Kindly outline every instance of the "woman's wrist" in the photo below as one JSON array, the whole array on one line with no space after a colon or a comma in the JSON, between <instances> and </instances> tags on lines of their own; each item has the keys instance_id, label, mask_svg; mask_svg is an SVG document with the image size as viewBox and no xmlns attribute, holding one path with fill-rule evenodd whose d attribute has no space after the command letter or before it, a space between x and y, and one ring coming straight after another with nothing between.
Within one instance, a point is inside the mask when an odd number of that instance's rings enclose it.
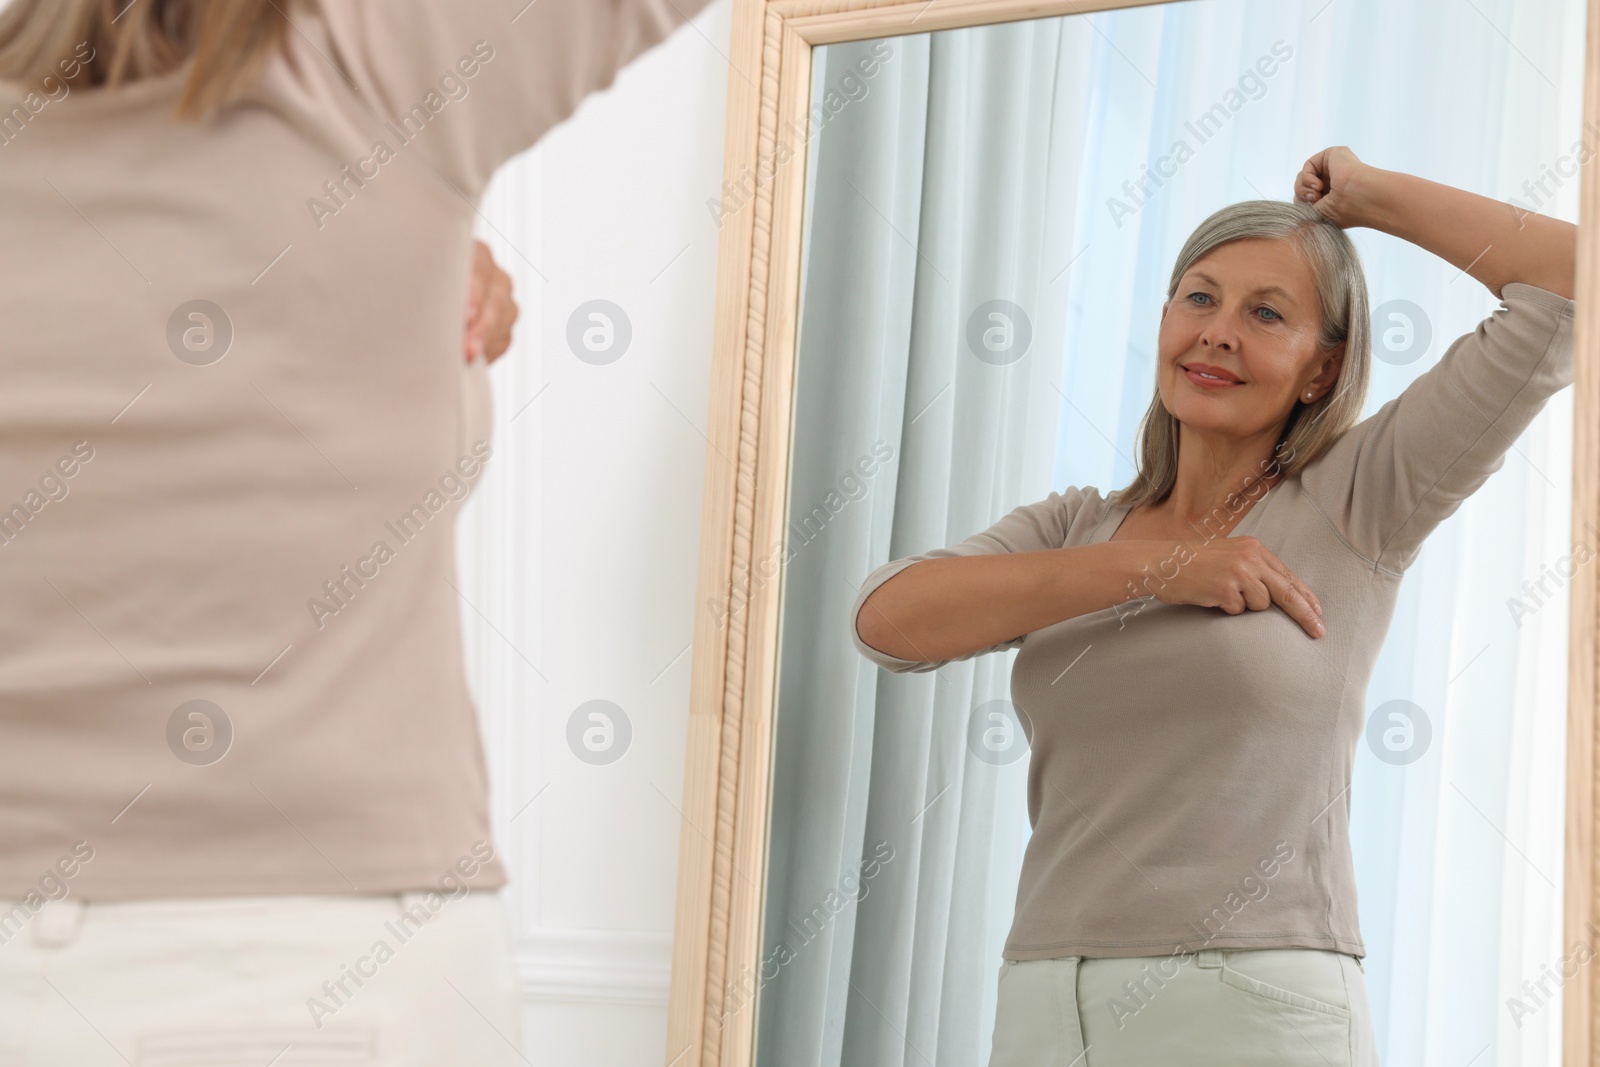
<instances>
[{"instance_id":1,"label":"woman's wrist","mask_svg":"<svg viewBox=\"0 0 1600 1067\"><path fill-rule=\"evenodd\" d=\"M1152 595L1175 574L1174 554L1176 543L1147 539L1127 539L1120 541L1104 541L1107 557L1104 573L1113 577L1112 607Z\"/></svg>"},{"instance_id":2,"label":"woman's wrist","mask_svg":"<svg viewBox=\"0 0 1600 1067\"><path fill-rule=\"evenodd\" d=\"M1391 233L1390 217L1392 182L1394 173L1363 162L1346 181L1346 190L1349 196L1345 209L1346 218L1343 222L1344 228L1361 227L1371 228Z\"/></svg>"}]
</instances>

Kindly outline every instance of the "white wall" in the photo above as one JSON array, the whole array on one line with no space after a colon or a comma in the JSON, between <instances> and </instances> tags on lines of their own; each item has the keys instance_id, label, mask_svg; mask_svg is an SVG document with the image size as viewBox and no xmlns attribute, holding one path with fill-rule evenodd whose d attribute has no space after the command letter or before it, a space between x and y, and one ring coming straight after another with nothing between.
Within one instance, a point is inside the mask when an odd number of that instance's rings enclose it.
<instances>
[{"instance_id":1,"label":"white wall","mask_svg":"<svg viewBox=\"0 0 1600 1067\"><path fill-rule=\"evenodd\" d=\"M493 459L461 519L459 552L470 679L479 704L491 774L497 838L509 868L527 1005L524 1041L534 1062L612 1067L663 1064L679 832L682 790L713 324L717 229L706 203L720 187L732 0L719 0L621 73L615 83L498 176L483 204L480 234L514 278L521 314L514 347L492 367L496 420ZM620 305L633 328L622 357L602 366L579 359L567 345L567 320L579 305L597 298ZM610 700L626 714L633 735L622 757L609 765L586 764L567 743L568 719L581 703Z\"/></svg>"}]
</instances>

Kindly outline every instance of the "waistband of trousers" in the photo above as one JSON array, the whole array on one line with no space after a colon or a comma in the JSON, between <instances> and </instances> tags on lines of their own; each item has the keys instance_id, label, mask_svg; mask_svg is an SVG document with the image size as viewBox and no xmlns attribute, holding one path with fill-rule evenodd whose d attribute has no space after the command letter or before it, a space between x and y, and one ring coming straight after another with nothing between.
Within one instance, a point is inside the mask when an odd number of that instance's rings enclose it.
<instances>
[{"instance_id":1,"label":"waistband of trousers","mask_svg":"<svg viewBox=\"0 0 1600 1067\"><path fill-rule=\"evenodd\" d=\"M55 948L69 945L79 937L91 909L101 921L161 921L164 917L175 919L219 917L233 912L241 915L306 908L382 904L381 910L392 916L417 913L417 907L429 913L437 909L429 906L430 891L399 891L348 895L290 895L278 897L164 898L123 901L97 902L71 897L46 901L34 909L24 899L0 898L0 948L24 936L34 947Z\"/></svg>"}]
</instances>

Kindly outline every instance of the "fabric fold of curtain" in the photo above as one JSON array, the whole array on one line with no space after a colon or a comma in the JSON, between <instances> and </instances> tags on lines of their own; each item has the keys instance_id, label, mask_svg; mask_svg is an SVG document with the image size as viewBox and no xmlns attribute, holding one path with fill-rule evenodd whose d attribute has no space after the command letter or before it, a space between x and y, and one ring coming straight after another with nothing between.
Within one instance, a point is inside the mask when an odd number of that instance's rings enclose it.
<instances>
[{"instance_id":1,"label":"fabric fold of curtain","mask_svg":"<svg viewBox=\"0 0 1600 1067\"><path fill-rule=\"evenodd\" d=\"M766 928L757 1062L764 1067L806 1064L976 1064L987 1059L999 952L1009 925L1025 833L1025 746L1006 764L975 758L968 740L972 720L1009 696L1010 655L950 667L930 676L888 676L860 658L850 641L848 612L860 578L878 562L960 540L1002 513L1050 492L1065 286L1049 287L1069 259L1076 175L1056 166L1074 158L1072 126L1085 111L1060 69L1083 62L1083 43L1052 20L833 46L818 51L817 102L860 83L868 89L833 115L813 144L797 378L788 561L785 565ZM859 65L886 43L892 51L869 81Z\"/></svg>"}]
</instances>

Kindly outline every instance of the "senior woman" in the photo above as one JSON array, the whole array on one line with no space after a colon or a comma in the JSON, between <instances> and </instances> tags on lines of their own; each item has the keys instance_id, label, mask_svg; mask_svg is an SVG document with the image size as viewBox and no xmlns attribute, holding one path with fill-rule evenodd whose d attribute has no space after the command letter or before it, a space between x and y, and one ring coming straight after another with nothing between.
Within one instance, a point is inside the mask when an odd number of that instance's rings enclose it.
<instances>
[{"instance_id":1,"label":"senior woman","mask_svg":"<svg viewBox=\"0 0 1600 1067\"><path fill-rule=\"evenodd\" d=\"M516 1065L522 1006L508 915L495 892L508 877L490 825L484 753L463 664L453 522L489 458L492 423L487 364L509 325L473 316L462 356L462 303L504 308L498 274L468 285L476 209L497 167L536 142L706 0L14 0L0 11L0 284L5 294L0 429L0 897L0 1064L33 1067L265 1064Z\"/></svg>"},{"instance_id":2,"label":"senior woman","mask_svg":"<svg viewBox=\"0 0 1600 1067\"><path fill-rule=\"evenodd\" d=\"M1571 383L1576 227L1481 196L1362 163L1347 147L1328 148L1306 161L1293 202L1251 201L1225 207L1200 224L1177 256L1160 322L1155 396L1144 420L1136 478L1106 498L1094 487L1068 487L955 545L887 563L867 576L853 610L857 648L888 671L925 671L987 652L1017 648L1011 691L1032 748L1027 793L1032 829L1001 969L991 1067L1052 1063L1110 1067L1154 1063L1278 1067L1376 1064L1347 821L1352 763L1364 725L1365 690L1403 578L1427 535L1502 465L1506 451L1555 391ZM1370 226L1414 243L1471 274L1504 303L1394 399L1358 422L1369 374L1368 301L1362 269L1345 227Z\"/></svg>"}]
</instances>

